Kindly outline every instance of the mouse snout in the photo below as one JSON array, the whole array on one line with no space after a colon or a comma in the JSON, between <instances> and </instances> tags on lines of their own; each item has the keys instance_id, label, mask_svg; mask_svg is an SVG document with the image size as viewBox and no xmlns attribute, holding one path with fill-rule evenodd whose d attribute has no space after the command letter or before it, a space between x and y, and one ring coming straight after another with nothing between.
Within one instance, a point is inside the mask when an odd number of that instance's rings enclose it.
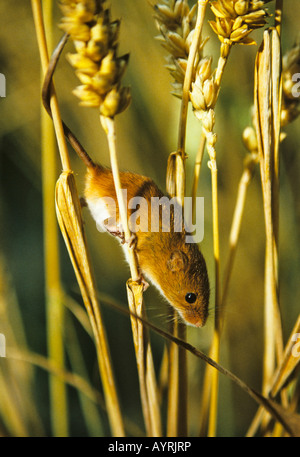
<instances>
[{"instance_id":1,"label":"mouse snout","mask_svg":"<svg viewBox=\"0 0 300 457\"><path fill-rule=\"evenodd\" d=\"M204 323L202 321L198 321L193 325L199 328L204 326Z\"/></svg>"},{"instance_id":2,"label":"mouse snout","mask_svg":"<svg viewBox=\"0 0 300 457\"><path fill-rule=\"evenodd\" d=\"M194 326L198 328L202 327L205 325L207 318L207 314L208 313L203 310L192 308L188 308L188 309L181 313L183 318L187 324Z\"/></svg>"}]
</instances>

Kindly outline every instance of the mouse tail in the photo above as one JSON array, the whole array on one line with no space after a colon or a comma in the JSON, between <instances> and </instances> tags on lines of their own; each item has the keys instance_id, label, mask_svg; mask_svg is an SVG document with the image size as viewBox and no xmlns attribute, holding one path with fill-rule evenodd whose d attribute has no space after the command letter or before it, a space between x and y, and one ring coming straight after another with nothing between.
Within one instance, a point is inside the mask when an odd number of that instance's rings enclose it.
<instances>
[{"instance_id":1,"label":"mouse tail","mask_svg":"<svg viewBox=\"0 0 300 457\"><path fill-rule=\"evenodd\" d=\"M77 154L79 158L83 161L87 168L94 168L97 166L96 165L88 154L87 152L79 141L69 128L67 127L65 123L63 123L64 132L69 142Z\"/></svg>"}]
</instances>

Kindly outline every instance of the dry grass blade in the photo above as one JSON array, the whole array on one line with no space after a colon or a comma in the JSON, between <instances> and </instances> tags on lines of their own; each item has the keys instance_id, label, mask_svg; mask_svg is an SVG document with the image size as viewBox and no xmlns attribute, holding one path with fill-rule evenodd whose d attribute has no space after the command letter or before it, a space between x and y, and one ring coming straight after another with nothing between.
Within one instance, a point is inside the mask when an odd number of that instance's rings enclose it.
<instances>
[{"instance_id":1,"label":"dry grass blade","mask_svg":"<svg viewBox=\"0 0 300 457\"><path fill-rule=\"evenodd\" d=\"M274 419L280 422L287 432L292 436L300 436L300 415L292 413L284 408L273 400L265 397L253 389L237 376L201 351L187 342L165 331L141 317L114 303L110 303L111 307L124 314L130 313L130 315L140 321L146 326L167 340L189 352L202 360L212 368L225 376L237 385L267 411L269 412Z\"/></svg>"},{"instance_id":2,"label":"dry grass blade","mask_svg":"<svg viewBox=\"0 0 300 457\"><path fill-rule=\"evenodd\" d=\"M30 435L23 420L20 413L20 408L16 406L14 401L11 400L15 397L15 392L11 392L11 386L8 385L2 372L2 366L1 368L0 377L1 399L1 405L0 412L4 419L3 421L6 428L12 436L21 437L29 437Z\"/></svg>"},{"instance_id":3,"label":"dry grass blade","mask_svg":"<svg viewBox=\"0 0 300 457\"><path fill-rule=\"evenodd\" d=\"M189 100L189 93L191 86L193 75L194 68L194 64L197 52L199 52L199 48L206 9L209 0L198 0L198 6L197 17L191 46L189 52L186 71L184 79L181 109L180 118L179 133L178 144L178 151L184 159L185 155L185 140L186 132L187 112Z\"/></svg>"},{"instance_id":4,"label":"dry grass blade","mask_svg":"<svg viewBox=\"0 0 300 457\"><path fill-rule=\"evenodd\" d=\"M65 364L64 331L64 309L62 285L60 279L60 256L57 221L55 211L55 204L53 196L57 177L57 165L58 159L56 143L52 120L41 105L41 142L43 197L44 242L45 286L47 321L47 341L49 358L54 360L63 368ZM49 380L49 384L51 404L51 421L53 432L55 436L68 436L68 416L67 393L65 384L55 376L50 375ZM49 49L52 50L53 34L53 0L46 0L43 5L44 9L44 19L45 31Z\"/></svg>"},{"instance_id":5,"label":"dry grass blade","mask_svg":"<svg viewBox=\"0 0 300 457\"><path fill-rule=\"evenodd\" d=\"M36 366L51 373L79 391L85 395L85 396L103 409L105 408L105 404L103 398L99 392L90 385L90 383L80 376L74 373L72 373L63 369L54 362L43 356L42 355L27 351L23 351L18 349L10 351L9 359L15 362L24 362L28 364Z\"/></svg>"},{"instance_id":6,"label":"dry grass blade","mask_svg":"<svg viewBox=\"0 0 300 457\"><path fill-rule=\"evenodd\" d=\"M194 166L192 189L192 219L194 222L195 218L196 206L196 201L197 191L199 183L200 173L203 160L205 145L206 141L206 137L203 131L202 131L200 139L199 145L196 156Z\"/></svg>"},{"instance_id":7,"label":"dry grass blade","mask_svg":"<svg viewBox=\"0 0 300 457\"><path fill-rule=\"evenodd\" d=\"M287 342L281 364L278 367L273 377L270 391L269 396L273 398L279 393L281 389L285 387L286 382L291 381L293 375L300 361L300 353L295 346L295 336L297 337L300 331L300 316L299 316ZM265 411L261 408L259 408L250 426L248 431L247 436L253 436L256 432L265 415ZM300 429L298 423L298 432L297 436L300 436Z\"/></svg>"},{"instance_id":8,"label":"dry grass blade","mask_svg":"<svg viewBox=\"0 0 300 457\"><path fill-rule=\"evenodd\" d=\"M244 162L244 169L239 183L236 203L229 238L229 254L224 273L224 277L221 302L221 327L225 314L225 307L234 260L238 243L244 210L248 187L252 179L257 161L258 161L256 152L247 156Z\"/></svg>"},{"instance_id":9,"label":"dry grass blade","mask_svg":"<svg viewBox=\"0 0 300 457\"><path fill-rule=\"evenodd\" d=\"M276 165L278 153L280 130L280 42L275 29L264 32L264 41L258 52L256 61L255 88L256 127L257 133L264 206L266 238L265 290L265 339L264 372L263 391L268 392L275 367L276 349L278 359L282 354L282 334L278 298L278 254L277 250L278 242L276 230L278 223L274 218L279 216L276 210L274 213L274 196L273 189L278 185L276 181Z\"/></svg>"},{"instance_id":10,"label":"dry grass blade","mask_svg":"<svg viewBox=\"0 0 300 457\"><path fill-rule=\"evenodd\" d=\"M286 346L282 360L281 364L276 371L274 378L274 382L270 393L272 397L275 397L279 391L284 385L287 380L295 370L300 362L300 353L295 346L296 345L297 337L300 333L300 314L292 331Z\"/></svg>"},{"instance_id":11,"label":"dry grass blade","mask_svg":"<svg viewBox=\"0 0 300 457\"><path fill-rule=\"evenodd\" d=\"M103 411L106 411L106 406L102 394L89 383L86 379L79 375L61 368L56 363L41 355L26 350L12 349L9 354L9 358L13 363L18 365L25 364L29 367L34 366L51 373L62 380L62 381L75 389L86 398L93 402L96 406L100 407ZM132 436L139 437L143 437L144 435L140 427L127 418L124 419L126 431ZM21 433L17 436L23 436ZM40 434L37 436L41 436L41 432Z\"/></svg>"},{"instance_id":12,"label":"dry grass blade","mask_svg":"<svg viewBox=\"0 0 300 457\"><path fill-rule=\"evenodd\" d=\"M56 205L58 222L68 250L87 311L90 319L94 334L96 344L99 367L105 395L109 420L114 436L124 436L124 429L114 379L111 364L109 350L107 344L105 332L100 312L99 304L97 299L94 281L87 251L83 222L81 218L81 210L74 177L71 172L63 172L57 182L56 193Z\"/></svg>"},{"instance_id":13,"label":"dry grass blade","mask_svg":"<svg viewBox=\"0 0 300 457\"><path fill-rule=\"evenodd\" d=\"M178 435L178 430L179 402L178 398L179 394L179 349L177 345L171 342L168 348L168 356L169 366L168 377L169 381L168 390L168 399L167 422L167 436L169 437ZM172 334L177 337L177 321L175 321L172 330ZM172 314L175 315L175 310Z\"/></svg>"},{"instance_id":14,"label":"dry grass blade","mask_svg":"<svg viewBox=\"0 0 300 457\"><path fill-rule=\"evenodd\" d=\"M168 378L169 382L168 391L167 427L167 437L182 436L187 436L188 432L188 424L187 397L188 393L187 386L187 360L185 351L184 351L174 343L170 343L168 347L168 357L169 365ZM186 326L180 323L174 311L173 313L174 323L172 329L172 333L175 337L186 341Z\"/></svg>"},{"instance_id":15,"label":"dry grass blade","mask_svg":"<svg viewBox=\"0 0 300 457\"><path fill-rule=\"evenodd\" d=\"M17 365L10 358L13 351L18 350L15 348L22 348L27 350L28 344L20 307L17 297L17 292L14 287L12 278L6 258L0 253L0 325L1 337L0 345L5 334L5 343L7 346L5 353L3 351L3 346L1 346L0 369L0 414L2 425L6 431L4 435L8 434L13 437L44 436L45 432L42 422L35 403L34 369L22 361Z\"/></svg>"},{"instance_id":16,"label":"dry grass blade","mask_svg":"<svg viewBox=\"0 0 300 457\"><path fill-rule=\"evenodd\" d=\"M186 436L188 432L187 429L187 366L186 353L171 342L168 349L169 353L168 359L169 363L169 381L167 423L167 436ZM176 196L183 207L185 192L185 164L181 154L177 152L170 155L168 160L167 181L167 187L168 193L172 196ZM175 337L180 337L185 340L186 336L186 331L185 326L179 324L178 319L177 312L173 311L174 324L172 330ZM171 194L172 190L176 194Z\"/></svg>"}]
</instances>

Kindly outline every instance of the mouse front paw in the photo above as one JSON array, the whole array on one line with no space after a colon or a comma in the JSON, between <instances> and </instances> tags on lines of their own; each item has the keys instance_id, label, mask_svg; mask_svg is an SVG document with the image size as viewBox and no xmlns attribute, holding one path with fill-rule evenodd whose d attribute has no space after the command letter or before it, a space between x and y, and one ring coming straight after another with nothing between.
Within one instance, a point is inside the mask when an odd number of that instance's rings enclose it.
<instances>
[{"instance_id":1,"label":"mouse front paw","mask_svg":"<svg viewBox=\"0 0 300 457\"><path fill-rule=\"evenodd\" d=\"M88 206L86 201L85 197L80 197L79 201L80 201L81 208L87 207Z\"/></svg>"},{"instance_id":2,"label":"mouse front paw","mask_svg":"<svg viewBox=\"0 0 300 457\"><path fill-rule=\"evenodd\" d=\"M137 242L137 238L135 234L133 233L132 233L128 240L125 241L125 238L123 243L125 242L127 243L129 248L132 249L136 248Z\"/></svg>"},{"instance_id":3,"label":"mouse front paw","mask_svg":"<svg viewBox=\"0 0 300 457\"><path fill-rule=\"evenodd\" d=\"M144 292L148 289L149 285L149 284L145 279L143 275L141 274L140 276L140 280L143 286L143 290Z\"/></svg>"}]
</instances>

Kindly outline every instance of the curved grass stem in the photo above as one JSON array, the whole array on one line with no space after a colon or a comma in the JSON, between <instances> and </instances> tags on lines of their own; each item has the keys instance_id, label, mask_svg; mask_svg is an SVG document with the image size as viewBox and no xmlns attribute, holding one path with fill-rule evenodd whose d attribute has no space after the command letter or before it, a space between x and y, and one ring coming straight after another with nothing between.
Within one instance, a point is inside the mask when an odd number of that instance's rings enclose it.
<instances>
[{"instance_id":1,"label":"curved grass stem","mask_svg":"<svg viewBox=\"0 0 300 457\"><path fill-rule=\"evenodd\" d=\"M60 279L60 267L58 237L54 198L53 198L57 174L57 166L55 138L52 121L42 107L41 116L42 175L43 189L44 248L45 258L45 287L47 322L47 341L49 358L57 363L59 367L63 369L65 362L63 334L64 322L63 294ZM68 414L66 384L56 376L50 374L49 381L51 408L51 422L54 436L68 436ZM36 27L42 58L42 82L49 61L46 40L46 30L49 45L52 49L52 8L53 4L52 0L46 0L43 5L44 15L43 19L40 2L32 2ZM54 117L57 127L60 123L60 117L57 103L52 95L51 102L54 113ZM65 141L59 134L58 136L62 150L65 150ZM69 164L66 158L65 165L67 168Z\"/></svg>"},{"instance_id":2,"label":"curved grass stem","mask_svg":"<svg viewBox=\"0 0 300 457\"><path fill-rule=\"evenodd\" d=\"M194 65L195 58L197 50L199 47L201 36L205 15L206 8L209 0L198 0L198 9L195 30L188 58L187 66L184 79L180 118L178 140L178 151L181 155L184 160L185 158L185 149L186 129L187 117L189 98L189 93L191 85Z\"/></svg>"}]
</instances>

